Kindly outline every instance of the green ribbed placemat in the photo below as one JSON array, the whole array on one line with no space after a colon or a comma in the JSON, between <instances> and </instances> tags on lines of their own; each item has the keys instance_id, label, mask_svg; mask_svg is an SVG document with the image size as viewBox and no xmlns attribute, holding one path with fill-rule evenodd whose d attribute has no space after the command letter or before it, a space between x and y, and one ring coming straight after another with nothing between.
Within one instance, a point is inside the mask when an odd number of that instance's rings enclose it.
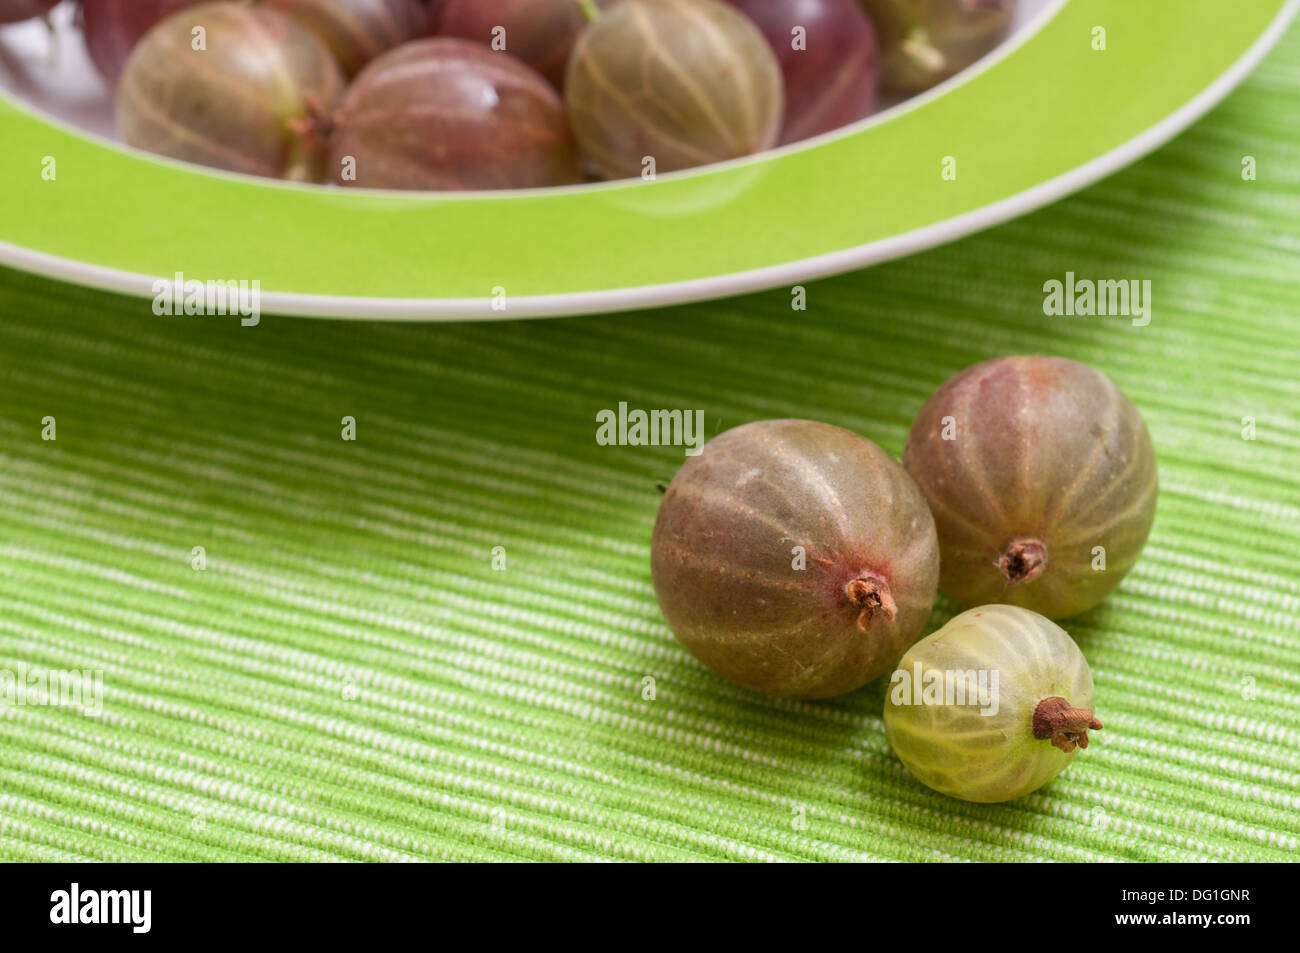
<instances>
[{"instance_id":1,"label":"green ribbed placemat","mask_svg":"<svg viewBox=\"0 0 1300 953\"><path fill-rule=\"evenodd\" d=\"M1300 30L1295 29L1246 86L1204 122L1149 160L1062 204L949 248L808 287L808 311L792 312L787 290L664 312L526 324L385 326L270 319L249 330L228 319L154 318L143 304L4 271L0 284L0 668L102 669L103 714L29 705L0 712L0 859L1115 859L1295 859L1300 838L1300 170ZM1143 409L1160 454L1163 496L1145 558L1105 606L1067 624L1092 663L1105 730L1064 775L1038 793L1004 806L969 805L936 795L909 778L888 749L880 718L881 684L825 704L756 698L708 674L676 644L657 613L646 550L662 481L682 462L680 449L597 446L595 414L606 407L704 408L710 432L764 416L809 416L853 428L896 452L921 401L950 374L985 357L1030 351L1067 355L1106 370ZM1120 319L1044 317L1042 284L1065 275L1152 280L1155 318L1144 328ZM1258 181L1242 180L1245 155L1257 158ZM341 440L342 417L356 418L356 441ZM57 441L41 440L44 417L56 418ZM506 570L493 570L493 548L504 547ZM941 600L936 626L955 609Z\"/></svg>"}]
</instances>

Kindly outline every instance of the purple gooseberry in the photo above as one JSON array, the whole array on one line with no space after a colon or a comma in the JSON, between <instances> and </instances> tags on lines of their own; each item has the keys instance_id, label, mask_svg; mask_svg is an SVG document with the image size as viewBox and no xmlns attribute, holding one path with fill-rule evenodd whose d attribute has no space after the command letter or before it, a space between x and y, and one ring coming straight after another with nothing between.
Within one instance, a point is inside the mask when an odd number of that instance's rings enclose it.
<instances>
[{"instance_id":1,"label":"purple gooseberry","mask_svg":"<svg viewBox=\"0 0 1300 953\"><path fill-rule=\"evenodd\" d=\"M728 0L756 22L773 48L782 69L785 91L785 117L780 142L785 144L825 133L867 117L874 107L880 72L879 50L876 30L857 0Z\"/></svg>"},{"instance_id":2,"label":"purple gooseberry","mask_svg":"<svg viewBox=\"0 0 1300 953\"><path fill-rule=\"evenodd\" d=\"M667 622L682 643L714 672L748 689L791 698L823 698L848 692L889 671L922 631L934 603L939 572L938 539L926 501L901 465L874 443L843 428L811 421L786 419L748 423L717 436L683 465L666 490L654 528L651 567L656 594Z\"/></svg>"},{"instance_id":3,"label":"purple gooseberry","mask_svg":"<svg viewBox=\"0 0 1300 953\"><path fill-rule=\"evenodd\" d=\"M263 0L270 6L295 18L322 38L337 57L347 76L353 76L378 55L403 43L424 36L428 29L429 14L419 0Z\"/></svg>"},{"instance_id":4,"label":"purple gooseberry","mask_svg":"<svg viewBox=\"0 0 1300 953\"><path fill-rule=\"evenodd\" d=\"M576 156L559 95L541 75L522 62L474 42L448 37L411 42L378 58L357 76L334 119L330 148L335 178L343 185L397 189L450 190L526 188L571 184L580 180Z\"/></svg>"},{"instance_id":5,"label":"purple gooseberry","mask_svg":"<svg viewBox=\"0 0 1300 953\"><path fill-rule=\"evenodd\" d=\"M616 179L680 170L752 154L776 145L781 131L784 97L780 66L766 39L751 19L719 0L624 0L603 13L581 33L570 58L564 91L570 119L583 158L600 177Z\"/></svg>"},{"instance_id":6,"label":"purple gooseberry","mask_svg":"<svg viewBox=\"0 0 1300 953\"><path fill-rule=\"evenodd\" d=\"M1071 617L1097 604L1117 586L1141 554L1154 518L1158 482L1155 449L1138 409L1103 373L1062 357L1004 357L975 365L948 381L927 401L911 428L902 461L929 501L938 529L942 558L941 589L966 607L1003 602L1027 608L1053 619Z\"/></svg>"},{"instance_id":7,"label":"purple gooseberry","mask_svg":"<svg viewBox=\"0 0 1300 953\"><path fill-rule=\"evenodd\" d=\"M574 0L496 0L492 3L481 0L443 0L435 9L433 32L438 35L473 40L517 57L541 73L559 89L563 88L565 70L573 44L588 23L580 4ZM614 0L599 0L599 7L608 6Z\"/></svg>"},{"instance_id":8,"label":"purple gooseberry","mask_svg":"<svg viewBox=\"0 0 1300 953\"><path fill-rule=\"evenodd\" d=\"M127 144L156 153L231 171L305 181L318 178L321 144L309 130L314 118L334 108L345 82L338 64L321 39L298 22L274 10L216 1L178 11L154 26L137 45L126 64L118 88L115 113L119 130Z\"/></svg>"},{"instance_id":9,"label":"purple gooseberry","mask_svg":"<svg viewBox=\"0 0 1300 953\"><path fill-rule=\"evenodd\" d=\"M80 12L85 42L92 61L109 84L115 87L127 60L137 43L153 26L174 12L197 4L203 0L81 0Z\"/></svg>"}]
</instances>

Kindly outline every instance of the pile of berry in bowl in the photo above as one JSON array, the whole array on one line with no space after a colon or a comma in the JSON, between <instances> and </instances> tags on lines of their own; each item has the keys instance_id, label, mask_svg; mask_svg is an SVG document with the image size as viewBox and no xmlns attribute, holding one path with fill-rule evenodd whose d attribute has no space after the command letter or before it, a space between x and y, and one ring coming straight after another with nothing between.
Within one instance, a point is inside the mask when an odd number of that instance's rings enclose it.
<instances>
[{"instance_id":1,"label":"pile of berry in bowl","mask_svg":"<svg viewBox=\"0 0 1300 953\"><path fill-rule=\"evenodd\" d=\"M1016 0L248 0L77 0L73 24L113 97L113 129L125 144L161 156L242 174L347 187L443 191L542 188L656 175L733 160L842 129L957 74L995 47L1011 27ZM0 25L46 16L59 0L0 0Z\"/></svg>"}]
</instances>

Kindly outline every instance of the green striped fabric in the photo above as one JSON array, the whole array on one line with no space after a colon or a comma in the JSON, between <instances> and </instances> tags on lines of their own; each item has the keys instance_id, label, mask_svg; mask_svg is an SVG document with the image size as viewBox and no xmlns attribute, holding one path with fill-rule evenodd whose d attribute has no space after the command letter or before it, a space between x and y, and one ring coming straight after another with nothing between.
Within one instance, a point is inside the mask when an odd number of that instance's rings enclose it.
<instances>
[{"instance_id":1,"label":"green striped fabric","mask_svg":"<svg viewBox=\"0 0 1300 953\"><path fill-rule=\"evenodd\" d=\"M1295 29L1252 79L1206 120L1153 157L1066 202L951 247L808 287L808 311L792 311L789 290L661 312L523 324L396 326L266 318L256 329L215 318L154 318L148 305L6 271L0 280L0 671L102 670L103 713L16 703L0 711L0 858L11 860L499 860L1293 860L1300 842L1300 142L1300 29ZM1143 410L1159 452L1163 495L1145 558L1105 605L1067 624L1093 666L1103 731L1062 777L1009 805L970 805L933 793L908 776L885 742L880 683L828 703L795 703L750 695L703 670L675 641L657 613L646 552L662 482L682 463L681 449L598 446L595 415L604 408L704 408L709 432L765 416L808 416L852 428L897 453L923 399L953 372L988 356L1033 352L1066 355L1106 370ZM1153 322L1044 316L1042 284L1071 271L1080 277L1151 279ZM1258 180L1242 180L1243 156L1256 157ZM941 624L956 607L942 599L931 622ZM343 417L355 417L356 440L342 440Z\"/></svg>"}]
</instances>

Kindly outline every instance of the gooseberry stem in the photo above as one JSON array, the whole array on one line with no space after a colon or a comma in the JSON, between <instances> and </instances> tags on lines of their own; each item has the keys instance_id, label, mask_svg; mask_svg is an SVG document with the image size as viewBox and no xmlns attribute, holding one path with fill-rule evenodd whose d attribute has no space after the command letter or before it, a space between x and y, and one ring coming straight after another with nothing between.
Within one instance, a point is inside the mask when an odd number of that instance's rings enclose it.
<instances>
[{"instance_id":1,"label":"gooseberry stem","mask_svg":"<svg viewBox=\"0 0 1300 953\"><path fill-rule=\"evenodd\" d=\"M322 107L318 97L309 91L303 99L305 116L289 120L289 127L296 137L292 152L292 158L284 176L288 181L309 182L315 180L318 170L320 146L329 136L333 128L334 120Z\"/></svg>"},{"instance_id":2,"label":"gooseberry stem","mask_svg":"<svg viewBox=\"0 0 1300 953\"><path fill-rule=\"evenodd\" d=\"M1032 719L1033 737L1039 740L1050 740L1052 745L1066 753L1073 752L1076 747L1087 749L1089 742L1087 730L1102 730L1103 724L1093 716L1093 710L1074 708L1065 698L1054 696L1043 699L1035 709Z\"/></svg>"},{"instance_id":3,"label":"gooseberry stem","mask_svg":"<svg viewBox=\"0 0 1300 953\"><path fill-rule=\"evenodd\" d=\"M947 60L943 53L931 42L928 32L924 28L916 27L900 43L900 50L925 72L935 74L942 72L947 67Z\"/></svg>"},{"instance_id":4,"label":"gooseberry stem","mask_svg":"<svg viewBox=\"0 0 1300 953\"><path fill-rule=\"evenodd\" d=\"M844 590L851 603L860 610L856 622L859 629L864 632L868 631L873 620L877 614L883 614L887 620L892 620L896 614L896 605L893 599L888 585L884 579L871 573L864 573L846 583Z\"/></svg>"},{"instance_id":5,"label":"gooseberry stem","mask_svg":"<svg viewBox=\"0 0 1300 953\"><path fill-rule=\"evenodd\" d=\"M582 11L588 22L594 22L600 15L600 11L594 0L574 0Z\"/></svg>"},{"instance_id":6,"label":"gooseberry stem","mask_svg":"<svg viewBox=\"0 0 1300 953\"><path fill-rule=\"evenodd\" d=\"M1008 543L997 563L1009 586L1036 579L1045 570L1048 560L1048 549L1041 539L1030 537L1016 537Z\"/></svg>"}]
</instances>

